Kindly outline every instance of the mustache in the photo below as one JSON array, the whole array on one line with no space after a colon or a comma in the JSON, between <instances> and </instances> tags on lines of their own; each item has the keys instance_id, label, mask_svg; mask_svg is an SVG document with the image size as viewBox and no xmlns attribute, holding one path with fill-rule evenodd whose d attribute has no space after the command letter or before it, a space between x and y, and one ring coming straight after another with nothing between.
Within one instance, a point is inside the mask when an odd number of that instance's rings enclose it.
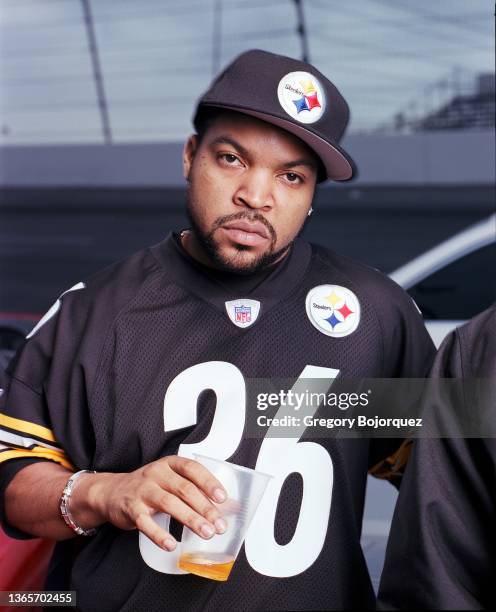
<instances>
[{"instance_id":1,"label":"mustache","mask_svg":"<svg viewBox=\"0 0 496 612\"><path fill-rule=\"evenodd\" d=\"M243 211L241 212L223 216L216 219L212 228L211 234L213 234L215 230L230 222L244 219L252 222L255 221L262 223L269 233L272 243L275 243L277 238L275 230L268 220L264 216L259 213L250 213Z\"/></svg>"}]
</instances>

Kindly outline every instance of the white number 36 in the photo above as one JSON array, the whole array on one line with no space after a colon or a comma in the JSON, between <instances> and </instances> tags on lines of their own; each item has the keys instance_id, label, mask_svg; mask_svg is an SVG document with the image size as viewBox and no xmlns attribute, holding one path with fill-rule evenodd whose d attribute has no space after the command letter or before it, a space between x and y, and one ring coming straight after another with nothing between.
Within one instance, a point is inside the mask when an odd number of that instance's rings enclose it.
<instances>
[{"instance_id":1,"label":"white number 36","mask_svg":"<svg viewBox=\"0 0 496 612\"><path fill-rule=\"evenodd\" d=\"M333 482L333 464L330 456L323 446L313 442L300 442L297 437L285 438L272 437L270 427L261 445L255 469L273 475L247 534L245 541L245 554L252 568L261 574L274 577L290 577L305 571L316 561L322 549L326 536L331 506ZM212 361L192 366L181 373L171 382L164 399L164 431L168 432L195 425L197 421L197 400L204 390L213 390L217 399L215 413L210 432L204 440L195 444L181 444L178 451L179 456L193 458L193 452L225 460L235 453L241 441L245 423L246 401L245 381L239 369L228 362ZM297 524L292 538L287 544L281 545L275 541L274 526L279 497L285 481L290 475L298 473L303 481L303 495ZM178 574L186 573L176 567L180 553L180 542L173 552L163 551L141 532L139 536L140 552L145 562L154 569L163 573ZM306 389L305 379L317 379L325 381L325 388L318 389L325 394L340 370L307 365L291 390L301 392ZM159 525L168 530L170 518L167 514L157 514L153 517ZM283 406L275 416L282 416ZM317 404L313 409L314 414L318 408Z\"/></svg>"}]
</instances>

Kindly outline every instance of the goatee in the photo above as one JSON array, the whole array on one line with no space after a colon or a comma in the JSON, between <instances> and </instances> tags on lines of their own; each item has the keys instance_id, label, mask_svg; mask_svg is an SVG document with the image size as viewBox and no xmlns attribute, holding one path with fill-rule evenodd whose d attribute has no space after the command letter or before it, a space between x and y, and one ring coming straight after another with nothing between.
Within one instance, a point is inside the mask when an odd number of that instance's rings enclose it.
<instances>
[{"instance_id":1,"label":"goatee","mask_svg":"<svg viewBox=\"0 0 496 612\"><path fill-rule=\"evenodd\" d=\"M216 268L229 272L244 275L249 275L261 272L272 265L286 253L292 247L292 242L277 251L273 249L277 239L275 228L260 214L243 211L218 218L209 232L204 232L197 220L188 197L187 215L196 239L200 246L205 252ZM240 256L227 258L222 255L215 239L216 230L227 223L241 219L261 222L269 232L270 238L270 246L269 250L248 262L244 260L242 253L250 250L250 247L238 244L236 248Z\"/></svg>"}]
</instances>

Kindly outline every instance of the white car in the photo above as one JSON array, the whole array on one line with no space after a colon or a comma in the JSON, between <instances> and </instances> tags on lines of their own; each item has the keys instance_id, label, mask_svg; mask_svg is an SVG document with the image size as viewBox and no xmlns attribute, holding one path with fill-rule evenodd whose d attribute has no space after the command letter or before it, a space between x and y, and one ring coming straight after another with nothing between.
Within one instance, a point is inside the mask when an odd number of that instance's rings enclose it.
<instances>
[{"instance_id":1,"label":"white car","mask_svg":"<svg viewBox=\"0 0 496 612\"><path fill-rule=\"evenodd\" d=\"M402 266L390 274L391 278L409 292L426 318L426 326L435 344L439 346L446 335L453 329L487 308L496 300L496 213L460 232Z\"/></svg>"}]
</instances>

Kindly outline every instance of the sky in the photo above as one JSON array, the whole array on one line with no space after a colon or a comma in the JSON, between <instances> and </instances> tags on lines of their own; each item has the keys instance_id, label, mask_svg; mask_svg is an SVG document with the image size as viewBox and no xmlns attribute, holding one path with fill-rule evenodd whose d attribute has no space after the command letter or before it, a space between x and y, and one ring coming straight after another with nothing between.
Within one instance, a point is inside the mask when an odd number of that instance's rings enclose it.
<instances>
[{"instance_id":1,"label":"sky","mask_svg":"<svg viewBox=\"0 0 496 612\"><path fill-rule=\"evenodd\" d=\"M92 11L112 142L182 141L191 130L191 118L196 98L206 89L214 73L246 49L256 47L300 58L302 44L296 32L297 18L293 0L99 0L88 0ZM438 107L457 93L473 92L478 73L494 72L494 3L486 0L302 0L311 62L339 88L351 107L350 132L369 132L391 125L396 112L418 117ZM104 142L103 130L82 7L84 0L0 0L0 145L93 142Z\"/></svg>"}]
</instances>

